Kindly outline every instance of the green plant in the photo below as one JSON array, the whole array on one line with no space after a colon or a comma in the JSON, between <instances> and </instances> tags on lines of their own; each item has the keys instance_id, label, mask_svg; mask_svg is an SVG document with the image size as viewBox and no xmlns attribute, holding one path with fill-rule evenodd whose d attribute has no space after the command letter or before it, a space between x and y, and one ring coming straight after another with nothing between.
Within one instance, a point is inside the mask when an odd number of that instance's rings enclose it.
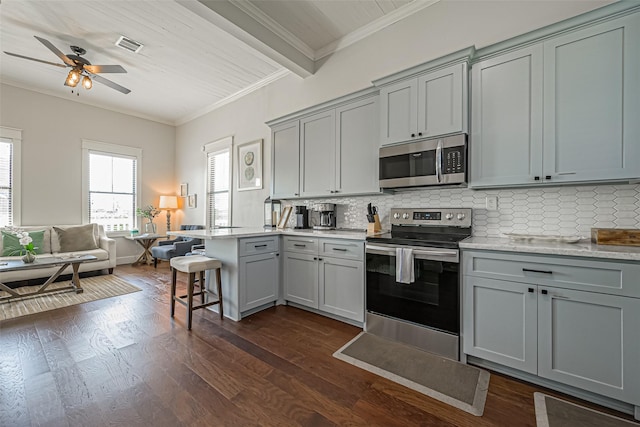
<instances>
[{"instance_id":1,"label":"green plant","mask_svg":"<svg viewBox=\"0 0 640 427\"><path fill-rule=\"evenodd\" d=\"M155 217L159 215L161 211L153 206L154 205L149 205L143 208L137 208L135 213L139 216L146 218L151 222L152 222Z\"/></svg>"}]
</instances>

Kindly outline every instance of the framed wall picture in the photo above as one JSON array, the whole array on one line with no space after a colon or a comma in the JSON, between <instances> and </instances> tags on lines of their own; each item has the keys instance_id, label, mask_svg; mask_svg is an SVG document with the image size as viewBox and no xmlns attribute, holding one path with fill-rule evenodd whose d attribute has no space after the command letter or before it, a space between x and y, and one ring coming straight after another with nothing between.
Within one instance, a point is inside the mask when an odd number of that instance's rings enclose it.
<instances>
[{"instance_id":1,"label":"framed wall picture","mask_svg":"<svg viewBox=\"0 0 640 427\"><path fill-rule=\"evenodd\" d=\"M180 186L180 196L183 197L187 197L188 195L188 183L182 183Z\"/></svg>"},{"instance_id":2,"label":"framed wall picture","mask_svg":"<svg viewBox=\"0 0 640 427\"><path fill-rule=\"evenodd\" d=\"M263 188L262 169L262 144L263 140L260 139L237 146L238 178L238 191L254 190Z\"/></svg>"},{"instance_id":3,"label":"framed wall picture","mask_svg":"<svg viewBox=\"0 0 640 427\"><path fill-rule=\"evenodd\" d=\"M197 206L197 196L196 194L192 194L187 196L187 204L189 208L196 208Z\"/></svg>"}]
</instances>

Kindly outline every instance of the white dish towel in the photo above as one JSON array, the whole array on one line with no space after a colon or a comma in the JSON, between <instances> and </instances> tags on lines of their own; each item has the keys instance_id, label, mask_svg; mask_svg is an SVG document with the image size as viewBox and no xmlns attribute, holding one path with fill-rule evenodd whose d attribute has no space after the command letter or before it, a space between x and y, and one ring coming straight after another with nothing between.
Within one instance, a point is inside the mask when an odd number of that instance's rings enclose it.
<instances>
[{"instance_id":1,"label":"white dish towel","mask_svg":"<svg viewBox=\"0 0 640 427\"><path fill-rule=\"evenodd\" d=\"M396 248L396 282L401 283L409 284L414 282L415 280L414 263L413 250L409 248Z\"/></svg>"}]
</instances>

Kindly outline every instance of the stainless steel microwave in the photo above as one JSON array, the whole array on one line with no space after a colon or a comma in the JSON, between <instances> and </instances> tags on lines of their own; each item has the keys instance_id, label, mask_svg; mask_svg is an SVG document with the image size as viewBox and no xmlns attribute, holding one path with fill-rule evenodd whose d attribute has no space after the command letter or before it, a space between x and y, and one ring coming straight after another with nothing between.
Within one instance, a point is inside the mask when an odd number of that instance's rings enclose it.
<instances>
[{"instance_id":1,"label":"stainless steel microwave","mask_svg":"<svg viewBox=\"0 0 640 427\"><path fill-rule=\"evenodd\" d=\"M381 148L379 156L379 184L382 189L402 188L440 185L463 184L467 183L467 134L458 134L440 138L415 141Z\"/></svg>"}]
</instances>

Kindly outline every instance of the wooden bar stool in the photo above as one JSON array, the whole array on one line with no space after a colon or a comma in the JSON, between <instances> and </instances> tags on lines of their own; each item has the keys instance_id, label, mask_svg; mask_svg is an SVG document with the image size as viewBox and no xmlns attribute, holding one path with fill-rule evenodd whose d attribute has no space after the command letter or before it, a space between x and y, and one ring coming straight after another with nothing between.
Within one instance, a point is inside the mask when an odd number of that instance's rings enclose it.
<instances>
[{"instance_id":1,"label":"wooden bar stool","mask_svg":"<svg viewBox=\"0 0 640 427\"><path fill-rule=\"evenodd\" d=\"M188 330L191 330L192 324L192 314L194 310L217 304L219 304L219 310L220 318L223 319L223 303L221 281L221 268L222 264L219 260L205 256L182 256L169 259L172 272L171 299L171 317L174 317L175 309L175 301L179 302L187 307L188 325ZM217 294L217 301L205 302L205 294L210 294L205 285L205 270L216 270ZM176 296L176 286L177 270L188 274L187 295ZM195 281L195 274L199 272L199 292L194 293ZM193 296L201 295L201 304L193 306Z\"/></svg>"}]
</instances>

